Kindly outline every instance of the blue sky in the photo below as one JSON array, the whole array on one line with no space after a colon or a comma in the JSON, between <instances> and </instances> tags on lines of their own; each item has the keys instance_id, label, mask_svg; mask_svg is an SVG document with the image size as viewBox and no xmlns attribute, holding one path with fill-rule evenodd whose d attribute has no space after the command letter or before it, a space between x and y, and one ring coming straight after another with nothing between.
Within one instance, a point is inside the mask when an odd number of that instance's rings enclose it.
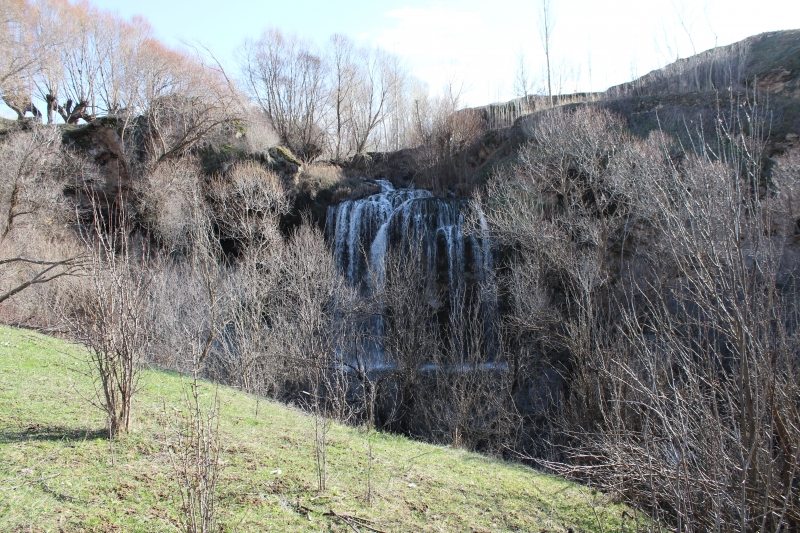
<instances>
[{"instance_id":1,"label":"blue sky","mask_svg":"<svg viewBox=\"0 0 800 533\"><path fill-rule=\"evenodd\" d=\"M149 20L160 37L170 43L198 40L209 46L222 61L234 68L233 53L245 38L256 38L265 27L276 27L322 43L333 33L343 33L357 40L382 46L404 56L410 69L436 92L450 78L465 86L463 102L472 106L513 97L513 80L520 51L524 53L529 69L541 79L542 51L536 27L538 0L385 1L365 0L329 1L309 0L273 1L255 0L94 0L93 4L126 17L138 14ZM800 28L800 0L551 0L556 19L553 46L554 63L563 74L565 90L600 90L628 80L692 52L730 43L764 31Z\"/></svg>"}]
</instances>

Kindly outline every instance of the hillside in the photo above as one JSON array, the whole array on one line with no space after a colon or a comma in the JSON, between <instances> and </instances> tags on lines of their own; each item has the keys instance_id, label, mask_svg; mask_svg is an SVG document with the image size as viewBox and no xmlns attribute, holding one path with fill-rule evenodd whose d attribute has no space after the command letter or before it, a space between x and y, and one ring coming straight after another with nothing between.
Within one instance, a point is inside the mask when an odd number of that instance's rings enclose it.
<instances>
[{"instance_id":1,"label":"hillside","mask_svg":"<svg viewBox=\"0 0 800 533\"><path fill-rule=\"evenodd\" d=\"M767 139L767 152L771 157L797 146L800 132L800 29L760 34L730 45L705 51L691 57L679 60L629 83L610 88L598 104L626 118L632 132L645 136L651 131L659 127L675 135L684 135L687 125L691 131L701 124L712 125L719 114L726 115L733 102L760 103Z\"/></svg>"},{"instance_id":2,"label":"hillside","mask_svg":"<svg viewBox=\"0 0 800 533\"><path fill-rule=\"evenodd\" d=\"M655 70L633 81L610 88L605 94L610 97L632 95L643 96L726 90L742 91L756 84L765 92L800 98L800 29L762 33L735 43L707 50L687 58L680 59L660 69Z\"/></svg>"},{"instance_id":3,"label":"hillside","mask_svg":"<svg viewBox=\"0 0 800 533\"><path fill-rule=\"evenodd\" d=\"M625 120L630 131L644 139L652 131L660 128L670 134L682 138L703 124L705 128L712 127L718 115L728 113L731 105L738 102L759 103L767 137L767 154L772 158L800 145L800 29L764 33L749 37L739 42L709 50L676 61L630 82L615 86L602 93L587 93L554 95L556 105L571 107L587 106L607 109ZM542 113L548 113L549 99L544 96L532 96L475 108L469 111L479 112L491 130L467 149L466 158L480 183L498 167L515 161L518 150L527 140L526 132Z\"/></svg>"},{"instance_id":4,"label":"hillside","mask_svg":"<svg viewBox=\"0 0 800 533\"><path fill-rule=\"evenodd\" d=\"M395 436L339 426L332 427L328 452L328 491L316 492L313 459L313 420L302 412L221 387L219 391L225 466L220 484L220 517L225 531L635 531L633 512L584 487L516 465L451 448L431 446ZM92 394L79 347L27 331L2 326L0 338L0 531L177 531L176 497L158 420L181 401L181 378L175 374L148 370L142 377L142 391L136 400L132 434L113 443L113 461L101 414L85 401ZM365 519L360 529L352 529L332 513ZM367 476L369 443L374 457L370 480ZM371 504L366 501L368 482L374 492ZM205 393L212 392L212 385L205 384Z\"/></svg>"}]
</instances>

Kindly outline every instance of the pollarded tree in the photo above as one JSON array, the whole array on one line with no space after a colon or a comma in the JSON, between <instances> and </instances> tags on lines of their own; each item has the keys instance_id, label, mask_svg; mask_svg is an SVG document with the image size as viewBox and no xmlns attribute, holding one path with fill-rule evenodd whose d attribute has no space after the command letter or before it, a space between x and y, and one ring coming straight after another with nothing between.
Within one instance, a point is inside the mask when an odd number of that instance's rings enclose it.
<instances>
[{"instance_id":1,"label":"pollarded tree","mask_svg":"<svg viewBox=\"0 0 800 533\"><path fill-rule=\"evenodd\" d=\"M39 17L38 9L25 0L6 0L0 6L0 97L21 119L27 111L38 117L42 116L40 112L33 104L31 97L31 87L32 77L39 67L37 50L46 49L49 42L35 39L33 22Z\"/></svg>"},{"instance_id":2,"label":"pollarded tree","mask_svg":"<svg viewBox=\"0 0 800 533\"><path fill-rule=\"evenodd\" d=\"M103 27L98 9L84 3L72 5L65 0L39 0L36 4L38 12L35 28L35 39L53 43L55 52L47 57L41 57L44 63L37 73L35 80L37 96L46 103L48 122L53 122L54 113L58 113L63 121L69 124L77 123L81 119L88 121L96 116L97 98L95 91L99 76L99 49L106 48L102 43L106 38L107 29Z\"/></svg>"},{"instance_id":3,"label":"pollarded tree","mask_svg":"<svg viewBox=\"0 0 800 533\"><path fill-rule=\"evenodd\" d=\"M132 28L115 16L100 11L86 3L71 4L65 0L36 0L32 8L33 13L32 32L34 42L47 44L51 50L44 50L40 44L35 51L37 68L32 82L34 95L45 103L47 122L52 124L57 113L65 123L74 124L80 120L89 121L99 115L113 113L117 101L115 91L108 88L117 82L111 74L107 65L122 65L122 58L130 55L131 50L123 44L123 36L133 36Z\"/></svg>"},{"instance_id":4,"label":"pollarded tree","mask_svg":"<svg viewBox=\"0 0 800 533\"><path fill-rule=\"evenodd\" d=\"M34 68L25 71L27 78L16 83L5 99L23 104L11 106L21 114L28 110L38 116L40 112L29 103L32 95L44 102L47 122L53 123L57 116L66 123L92 120L98 116L123 114L134 116L143 113L155 99L185 90L191 83L189 72L209 66L200 60L196 61L185 53L168 48L154 38L150 26L140 18L127 21L113 14L101 11L86 3L71 4L65 0L36 0L13 12L15 26L26 29L29 36L18 48L27 43L25 52L33 58Z\"/></svg>"}]
</instances>

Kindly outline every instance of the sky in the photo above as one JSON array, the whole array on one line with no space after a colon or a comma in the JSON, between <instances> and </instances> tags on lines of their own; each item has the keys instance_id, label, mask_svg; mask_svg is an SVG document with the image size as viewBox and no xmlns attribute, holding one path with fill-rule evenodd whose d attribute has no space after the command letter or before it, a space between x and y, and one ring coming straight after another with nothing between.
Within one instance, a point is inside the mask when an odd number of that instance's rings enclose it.
<instances>
[{"instance_id":1,"label":"sky","mask_svg":"<svg viewBox=\"0 0 800 533\"><path fill-rule=\"evenodd\" d=\"M275 27L322 44L334 33L343 33L364 44L381 46L401 56L412 73L426 82L434 93L450 82L462 89L462 104L472 106L514 98L514 81L521 59L532 76L534 86L542 87L544 56L538 30L540 0L446 0L442 1L316 0L91 0L97 6L128 18L138 14L149 20L158 37L170 44L198 41L209 47L228 68L236 70L235 51L246 38L257 38L265 28ZM564 92L601 90L630 80L684 56L766 31L800 28L800 0L550 0L555 20L551 57L554 72Z\"/></svg>"}]
</instances>

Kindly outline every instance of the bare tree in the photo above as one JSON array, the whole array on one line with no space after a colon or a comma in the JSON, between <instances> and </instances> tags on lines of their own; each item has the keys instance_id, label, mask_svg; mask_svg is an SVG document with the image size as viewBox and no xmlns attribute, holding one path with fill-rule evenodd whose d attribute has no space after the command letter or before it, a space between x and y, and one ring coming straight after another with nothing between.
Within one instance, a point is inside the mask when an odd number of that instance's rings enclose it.
<instances>
[{"instance_id":1,"label":"bare tree","mask_svg":"<svg viewBox=\"0 0 800 533\"><path fill-rule=\"evenodd\" d=\"M69 208L62 194L66 181L66 175L72 172L79 174L82 170L70 164L70 156L60 153L60 132L34 126L31 130L9 134L0 147L0 212L2 212L3 228L0 234L0 275L2 282L0 302L7 300L32 287L41 287L60 278L70 277L81 271L83 253L75 247L68 229ZM41 300L38 304L40 318L44 314Z\"/></svg>"},{"instance_id":2,"label":"bare tree","mask_svg":"<svg viewBox=\"0 0 800 533\"><path fill-rule=\"evenodd\" d=\"M374 294L382 314L382 325L381 346L388 364L394 367L393 378L395 387L392 412L388 415L386 423L388 427L409 435L420 435L423 427L419 416L426 410L422 399L423 389L423 365L429 362L439 345L439 334L435 317L441 303L441 296L437 294L434 282L423 274L424 262L420 244L416 242L412 250L389 252L384 269L384 282Z\"/></svg>"},{"instance_id":3,"label":"bare tree","mask_svg":"<svg viewBox=\"0 0 800 533\"><path fill-rule=\"evenodd\" d=\"M52 122L53 115L56 111L65 123L73 124L81 120L90 121L97 115L98 97L95 90L99 82L99 72L108 29L102 22L99 11L88 4L71 4L57 0L39 0L36 5L38 9L34 39L42 42L53 43L54 54L43 54L36 59L41 61L41 66L35 79L38 95L47 105L48 122Z\"/></svg>"},{"instance_id":4,"label":"bare tree","mask_svg":"<svg viewBox=\"0 0 800 533\"><path fill-rule=\"evenodd\" d=\"M309 44L294 36L287 36L274 29L265 32L258 41L246 41L242 49L241 68L248 93L261 108L284 144L306 161L314 161L325 149L325 129L323 121L328 92L325 81L326 67L322 57L317 54Z\"/></svg>"},{"instance_id":5,"label":"bare tree","mask_svg":"<svg viewBox=\"0 0 800 533\"><path fill-rule=\"evenodd\" d=\"M14 257L0 260L0 266L21 266L24 270L24 280L4 288L4 292L0 296L0 303L15 296L24 290L30 287L47 283L66 276L73 276L82 272L83 262L81 257L76 256L56 261L48 261L32 259L21 257Z\"/></svg>"},{"instance_id":6,"label":"bare tree","mask_svg":"<svg viewBox=\"0 0 800 533\"><path fill-rule=\"evenodd\" d=\"M411 106L409 100L410 76L401 58L394 55L386 55L383 76L387 77L387 84L390 89L384 104L385 108L383 115L377 126L377 137L375 141L380 150L387 151L394 151L410 146L411 121L408 112Z\"/></svg>"},{"instance_id":7,"label":"bare tree","mask_svg":"<svg viewBox=\"0 0 800 533\"><path fill-rule=\"evenodd\" d=\"M539 5L539 11L538 28L540 37L545 54L548 90L548 95L551 107L554 105L551 78L551 53L552 35L555 25L555 21L550 0L540 0Z\"/></svg>"},{"instance_id":8,"label":"bare tree","mask_svg":"<svg viewBox=\"0 0 800 533\"><path fill-rule=\"evenodd\" d=\"M334 117L332 128L333 132L333 156L335 161L341 161L345 156L345 144L352 117L348 111L351 106L350 102L353 97L354 82L357 75L354 57L355 53L355 47L352 41L344 35L336 34L331 37L328 51L331 68L331 104Z\"/></svg>"},{"instance_id":9,"label":"bare tree","mask_svg":"<svg viewBox=\"0 0 800 533\"><path fill-rule=\"evenodd\" d=\"M396 77L396 69L393 69L393 58L387 53L379 49L371 48L363 48L357 52L358 64L357 76L352 88L353 96L351 100L351 128L352 150L356 155L362 155L371 141L373 133L378 125L384 118L387 113L390 97L394 89L394 85L400 81Z\"/></svg>"},{"instance_id":10,"label":"bare tree","mask_svg":"<svg viewBox=\"0 0 800 533\"><path fill-rule=\"evenodd\" d=\"M463 288L450 297L448 313L447 335L442 336L439 347L432 352L430 364L425 367L427 379L420 385L425 395L427 408L420 408L420 415L430 429L434 440L473 450L479 449L485 452L498 452L505 447L514 448L515 431L518 425L518 414L507 400L510 369L492 341L496 317L485 309L476 294L470 294Z\"/></svg>"},{"instance_id":11,"label":"bare tree","mask_svg":"<svg viewBox=\"0 0 800 533\"><path fill-rule=\"evenodd\" d=\"M514 80L514 90L517 97L525 99L525 103L527 104L529 96L532 94L533 90L531 78L525 58L524 52L521 49L517 57L517 68Z\"/></svg>"},{"instance_id":12,"label":"bare tree","mask_svg":"<svg viewBox=\"0 0 800 533\"><path fill-rule=\"evenodd\" d=\"M36 8L24 0L9 0L0 7L0 97L21 119L28 111L36 117L41 117L41 113L32 103L31 79L37 70L37 62L39 53L48 49L48 42L36 40L33 31L34 21L38 14Z\"/></svg>"},{"instance_id":13,"label":"bare tree","mask_svg":"<svg viewBox=\"0 0 800 533\"><path fill-rule=\"evenodd\" d=\"M289 244L286 275L283 279L284 287L283 315L280 325L287 344L284 348L288 357L286 362L297 361L304 367L304 380L307 386L304 402L314 415L315 455L319 490L325 490L327 476L327 437L330 426L329 408L335 407L335 402L343 398L341 387L345 384L340 378L341 368L330 368L333 357L335 342L333 324L338 287L344 282L333 264L333 258L329 255L320 231L305 223L295 234Z\"/></svg>"},{"instance_id":14,"label":"bare tree","mask_svg":"<svg viewBox=\"0 0 800 533\"><path fill-rule=\"evenodd\" d=\"M0 146L3 179L0 185L0 208L2 212L2 232L0 236L4 240L21 220L26 220L32 224L42 224L41 216L50 217L52 221L65 222L67 207L61 196L64 181L57 172L57 165L62 161L60 150L61 139L58 132L42 128L36 128L31 131L15 133Z\"/></svg>"},{"instance_id":15,"label":"bare tree","mask_svg":"<svg viewBox=\"0 0 800 533\"><path fill-rule=\"evenodd\" d=\"M173 71L173 79L169 93L161 94L146 102L147 148L152 168L156 168L164 162L179 158L237 120L241 113L240 100L235 88L220 65L213 56L209 60L198 55L171 54L169 64Z\"/></svg>"}]
</instances>

